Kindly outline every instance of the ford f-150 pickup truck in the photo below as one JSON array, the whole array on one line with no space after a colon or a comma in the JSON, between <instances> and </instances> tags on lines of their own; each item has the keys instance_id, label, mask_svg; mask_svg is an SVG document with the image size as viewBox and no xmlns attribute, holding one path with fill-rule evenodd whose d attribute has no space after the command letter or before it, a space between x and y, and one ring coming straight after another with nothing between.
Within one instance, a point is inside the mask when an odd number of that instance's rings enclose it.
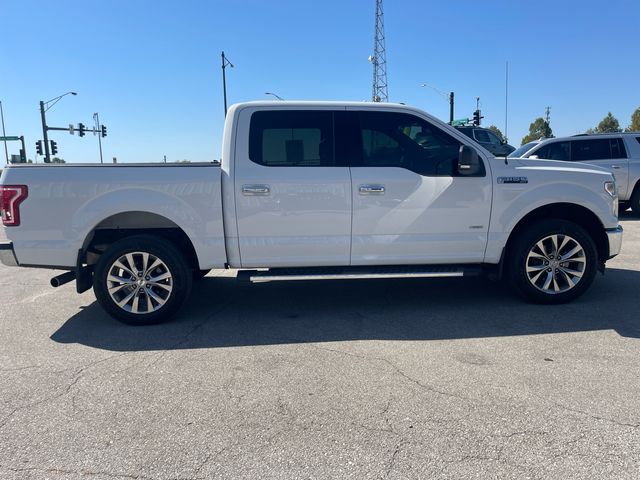
<instances>
[{"instance_id":1,"label":"ford f-150 pickup truck","mask_svg":"<svg viewBox=\"0 0 640 480\"><path fill-rule=\"evenodd\" d=\"M54 287L75 279L78 293L93 288L99 304L111 315L130 324L150 324L169 318L186 301L194 277L213 268L238 268L238 276L253 281L415 277L448 277L485 273L497 278L505 277L517 292L532 301L551 304L569 301L584 293L606 261L620 252L623 231L618 222L615 178L609 172L591 165L545 160L497 159L456 129L417 109L399 104L327 102L251 102L232 106L225 121L221 164L20 165L7 167L0 178L2 218L9 241L0 245L0 254L3 264L67 270L51 280Z\"/></svg>"}]
</instances>

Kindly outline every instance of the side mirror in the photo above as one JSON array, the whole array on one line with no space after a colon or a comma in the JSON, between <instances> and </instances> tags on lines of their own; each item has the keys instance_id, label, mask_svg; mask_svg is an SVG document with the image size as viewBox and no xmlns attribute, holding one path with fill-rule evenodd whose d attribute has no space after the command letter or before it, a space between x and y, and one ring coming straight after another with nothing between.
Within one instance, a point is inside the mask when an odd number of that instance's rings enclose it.
<instances>
[{"instance_id":1,"label":"side mirror","mask_svg":"<svg viewBox=\"0 0 640 480\"><path fill-rule=\"evenodd\" d=\"M459 150L459 155L457 167L458 173L462 176L474 176L480 174L482 171L482 164L477 152L471 147L467 145L462 145Z\"/></svg>"}]
</instances>

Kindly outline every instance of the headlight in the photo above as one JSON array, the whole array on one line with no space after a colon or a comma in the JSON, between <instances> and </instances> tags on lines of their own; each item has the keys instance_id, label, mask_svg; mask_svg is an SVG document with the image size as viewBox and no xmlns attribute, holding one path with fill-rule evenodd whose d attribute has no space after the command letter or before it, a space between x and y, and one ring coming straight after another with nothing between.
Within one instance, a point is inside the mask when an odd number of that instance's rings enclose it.
<instances>
[{"instance_id":1,"label":"headlight","mask_svg":"<svg viewBox=\"0 0 640 480\"><path fill-rule=\"evenodd\" d=\"M604 183L604 188L605 190L610 196L615 198L617 194L617 191L615 181L608 181Z\"/></svg>"}]
</instances>

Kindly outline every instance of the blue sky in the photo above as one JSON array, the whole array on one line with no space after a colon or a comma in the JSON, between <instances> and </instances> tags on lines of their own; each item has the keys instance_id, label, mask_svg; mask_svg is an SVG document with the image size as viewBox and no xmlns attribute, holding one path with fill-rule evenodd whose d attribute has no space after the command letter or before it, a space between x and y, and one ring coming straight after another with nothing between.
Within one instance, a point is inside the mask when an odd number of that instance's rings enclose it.
<instances>
[{"instance_id":1,"label":"blue sky","mask_svg":"<svg viewBox=\"0 0 640 480\"><path fill-rule=\"evenodd\" d=\"M263 93L270 90L287 99L364 100L370 99L372 70L366 58L373 52L374 0L272 1L245 0L209 1L108 1L91 3L0 0L3 41L0 92L8 135L25 135L30 159L34 154L34 142L42 137L37 103L74 89L79 96L65 98L48 112L49 125L92 124L92 112L98 112L109 133L103 144L105 158L124 162L174 160L208 161L220 157L223 116L220 53L223 49L236 67L226 71L229 103L268 98ZM414 105L448 120L448 103L434 91L418 86L424 82L456 95L456 118L470 116L475 108L475 96L480 96L485 125L495 124L504 131L505 88L505 61L510 61L508 136L518 146L531 121L551 106L551 124L556 135L575 134L595 125L611 110L625 127L640 101L640 64L637 35L640 18L640 3L636 0L584 1L445 1L385 0L385 22L390 100ZM62 157L71 162L99 162L97 138L89 134L83 138L62 132L53 132ZM10 144L10 153L17 153L18 143Z\"/></svg>"}]
</instances>

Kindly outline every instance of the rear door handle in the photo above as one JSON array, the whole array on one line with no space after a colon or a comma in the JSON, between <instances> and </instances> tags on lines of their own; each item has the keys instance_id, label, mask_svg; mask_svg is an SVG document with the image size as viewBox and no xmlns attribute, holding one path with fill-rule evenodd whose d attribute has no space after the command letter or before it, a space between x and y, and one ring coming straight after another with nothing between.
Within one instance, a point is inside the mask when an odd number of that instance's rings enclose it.
<instances>
[{"instance_id":1,"label":"rear door handle","mask_svg":"<svg viewBox=\"0 0 640 480\"><path fill-rule=\"evenodd\" d=\"M242 194L246 196L266 196L270 194L270 189L269 185L261 184L246 184L242 186Z\"/></svg>"},{"instance_id":2,"label":"rear door handle","mask_svg":"<svg viewBox=\"0 0 640 480\"><path fill-rule=\"evenodd\" d=\"M614 169L619 169L623 168L619 165L615 164L610 166Z\"/></svg>"},{"instance_id":3,"label":"rear door handle","mask_svg":"<svg viewBox=\"0 0 640 480\"><path fill-rule=\"evenodd\" d=\"M383 195L385 192L385 186L377 184L366 184L359 186L359 193L362 195Z\"/></svg>"}]
</instances>

